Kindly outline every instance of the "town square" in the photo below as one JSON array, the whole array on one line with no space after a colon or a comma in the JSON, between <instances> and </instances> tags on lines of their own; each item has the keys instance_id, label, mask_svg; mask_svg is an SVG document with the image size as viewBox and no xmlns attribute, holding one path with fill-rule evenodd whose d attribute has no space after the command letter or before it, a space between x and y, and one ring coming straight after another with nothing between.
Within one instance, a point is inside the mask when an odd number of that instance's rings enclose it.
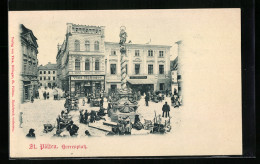
<instances>
[{"instance_id":1,"label":"town square","mask_svg":"<svg viewBox=\"0 0 260 164\"><path fill-rule=\"evenodd\" d=\"M21 35L21 42L23 58L22 75L23 86L22 99L22 110L20 113L20 128L28 132L27 137L35 137L39 135L49 135L57 137L77 137L78 135L93 136L107 135L160 134L164 134L172 132L175 126L179 123L178 119L182 104L182 87L181 70L178 66L179 59L178 55L171 61L171 46L167 45L154 45L149 42L145 44L133 44L131 40L127 40L127 31L125 26L119 27L119 33L118 42L105 42L105 26L99 26L79 25L67 22L65 38L62 44L57 43L57 48L56 63L49 62L45 65L38 65L37 55L38 51L37 37L33 35L33 31L29 29L22 24L20 25ZM179 54L182 41L178 41L174 42Z\"/></svg>"}]
</instances>

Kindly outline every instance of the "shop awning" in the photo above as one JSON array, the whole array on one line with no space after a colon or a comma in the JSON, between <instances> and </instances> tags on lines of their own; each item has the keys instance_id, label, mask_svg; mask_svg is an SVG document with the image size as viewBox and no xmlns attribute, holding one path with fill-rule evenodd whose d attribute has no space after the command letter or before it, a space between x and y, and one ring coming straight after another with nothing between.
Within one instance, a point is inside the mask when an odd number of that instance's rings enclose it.
<instances>
[{"instance_id":1,"label":"shop awning","mask_svg":"<svg viewBox=\"0 0 260 164\"><path fill-rule=\"evenodd\" d=\"M127 82L129 82L129 83L134 85L141 84L154 84L154 82L152 80L148 79L128 79Z\"/></svg>"}]
</instances>

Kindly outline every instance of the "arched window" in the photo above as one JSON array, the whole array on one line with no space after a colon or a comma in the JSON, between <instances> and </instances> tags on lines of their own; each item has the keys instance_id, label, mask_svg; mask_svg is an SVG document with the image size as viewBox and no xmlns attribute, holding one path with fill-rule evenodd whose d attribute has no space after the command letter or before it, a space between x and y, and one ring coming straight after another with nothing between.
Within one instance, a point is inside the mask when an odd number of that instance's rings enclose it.
<instances>
[{"instance_id":1,"label":"arched window","mask_svg":"<svg viewBox=\"0 0 260 164\"><path fill-rule=\"evenodd\" d=\"M85 41L85 45L86 51L90 51L90 42L89 41Z\"/></svg>"},{"instance_id":2,"label":"arched window","mask_svg":"<svg viewBox=\"0 0 260 164\"><path fill-rule=\"evenodd\" d=\"M96 52L97 51L99 50L99 42L97 41L95 41L94 47Z\"/></svg>"},{"instance_id":3,"label":"arched window","mask_svg":"<svg viewBox=\"0 0 260 164\"><path fill-rule=\"evenodd\" d=\"M81 60L77 59L75 61L75 70L80 70L80 61Z\"/></svg>"},{"instance_id":4,"label":"arched window","mask_svg":"<svg viewBox=\"0 0 260 164\"><path fill-rule=\"evenodd\" d=\"M86 59L85 62L85 70L90 70L90 63L89 59Z\"/></svg>"},{"instance_id":5,"label":"arched window","mask_svg":"<svg viewBox=\"0 0 260 164\"><path fill-rule=\"evenodd\" d=\"M80 51L80 44L79 40L75 40L75 51Z\"/></svg>"},{"instance_id":6,"label":"arched window","mask_svg":"<svg viewBox=\"0 0 260 164\"><path fill-rule=\"evenodd\" d=\"M95 70L99 70L99 60L97 58L95 61Z\"/></svg>"}]
</instances>

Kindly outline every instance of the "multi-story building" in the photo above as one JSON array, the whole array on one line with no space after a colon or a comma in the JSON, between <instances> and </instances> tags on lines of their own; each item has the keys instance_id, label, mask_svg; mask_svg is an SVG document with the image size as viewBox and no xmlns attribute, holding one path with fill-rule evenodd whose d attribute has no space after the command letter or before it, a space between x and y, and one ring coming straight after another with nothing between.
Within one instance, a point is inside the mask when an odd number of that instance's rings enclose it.
<instances>
[{"instance_id":1,"label":"multi-story building","mask_svg":"<svg viewBox=\"0 0 260 164\"><path fill-rule=\"evenodd\" d=\"M104 27L92 26L77 25L68 23L67 28L66 38L62 45L58 47L58 53L56 58L57 64L58 72L57 76L60 81L59 83L60 87L66 91L70 91L71 95L76 93L82 95L86 93L97 93L105 88L105 69L104 65L105 61L105 54L104 37L105 39L104 31Z\"/></svg>"},{"instance_id":2,"label":"multi-story building","mask_svg":"<svg viewBox=\"0 0 260 164\"><path fill-rule=\"evenodd\" d=\"M126 44L127 53L126 51L126 59L127 85L132 89L138 91L142 93L149 91L165 91L166 89L170 89L170 50L171 46L160 45L140 44L131 44ZM105 42L105 46L106 52L105 51L106 61L106 93L111 89L120 88L121 78L120 55L120 48L118 43Z\"/></svg>"},{"instance_id":3,"label":"multi-story building","mask_svg":"<svg viewBox=\"0 0 260 164\"><path fill-rule=\"evenodd\" d=\"M65 90L71 92L72 94L77 93L83 95L87 93L95 93L99 91L109 92L111 90L119 89L121 81L120 50L119 43L111 42L105 42L104 27L79 25L68 23L67 28L66 38L62 45L58 45L58 53L56 58L58 71L57 71L58 85ZM126 59L127 85L133 89L143 92L150 90L165 90L171 88L170 77L170 50L171 46L143 44L133 44L129 43L125 45L127 50L126 55L127 55Z\"/></svg>"},{"instance_id":4,"label":"multi-story building","mask_svg":"<svg viewBox=\"0 0 260 164\"><path fill-rule=\"evenodd\" d=\"M48 64L44 65L45 66L41 65L38 68L38 78L40 85L40 86L49 87L49 88L57 86L57 65L55 64L51 64L49 61Z\"/></svg>"},{"instance_id":5,"label":"multi-story building","mask_svg":"<svg viewBox=\"0 0 260 164\"><path fill-rule=\"evenodd\" d=\"M171 89L172 93L178 93L179 89L178 80L180 77L180 75L178 75L178 56L172 61L171 62L171 80L172 78L171 83Z\"/></svg>"},{"instance_id":6,"label":"multi-story building","mask_svg":"<svg viewBox=\"0 0 260 164\"><path fill-rule=\"evenodd\" d=\"M38 52L38 48L37 39L31 30L27 28L22 24L20 26L20 32L22 59L22 64L21 78L22 82L20 87L21 91L21 101L24 102L30 100L31 97L34 96L38 88L38 81L37 77L38 69L37 70L38 62L37 56Z\"/></svg>"}]
</instances>

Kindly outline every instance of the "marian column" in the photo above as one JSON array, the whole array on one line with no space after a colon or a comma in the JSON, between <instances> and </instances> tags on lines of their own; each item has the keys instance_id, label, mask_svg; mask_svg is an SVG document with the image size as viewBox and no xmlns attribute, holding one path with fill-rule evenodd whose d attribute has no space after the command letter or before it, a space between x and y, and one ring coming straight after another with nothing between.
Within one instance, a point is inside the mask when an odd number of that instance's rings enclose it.
<instances>
[{"instance_id":1,"label":"marian column","mask_svg":"<svg viewBox=\"0 0 260 164\"><path fill-rule=\"evenodd\" d=\"M121 26L120 31L120 41L119 43L120 47L121 59L120 63L121 61L121 89L124 93L125 90L127 93L126 80L126 58L125 60L126 54L126 48L125 44L127 36L126 29L124 26Z\"/></svg>"}]
</instances>

